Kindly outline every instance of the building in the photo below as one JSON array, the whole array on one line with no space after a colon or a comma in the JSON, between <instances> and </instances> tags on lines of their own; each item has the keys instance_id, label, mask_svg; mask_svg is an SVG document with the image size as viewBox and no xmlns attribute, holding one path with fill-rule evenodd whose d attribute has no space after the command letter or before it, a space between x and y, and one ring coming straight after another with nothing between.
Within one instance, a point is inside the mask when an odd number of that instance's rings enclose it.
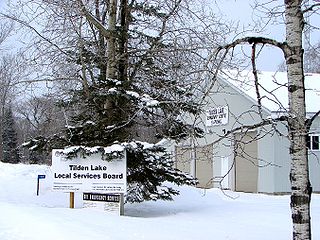
<instances>
[{"instance_id":1,"label":"building","mask_svg":"<svg viewBox=\"0 0 320 240\"><path fill-rule=\"evenodd\" d=\"M199 187L207 188L218 187L238 191L277 194L290 192L289 172L290 168L289 143L287 136L286 122L274 120L285 115L288 107L287 73L279 72L275 73L267 72L259 73L257 89L252 72L242 73L223 72L218 78L206 96L203 113L199 117L186 116L186 121L201 127L205 130L204 138L190 139L174 146L176 167L190 173L199 179ZM320 192L320 148L319 144L320 128L320 117L317 117L312 124L308 138L310 179L314 191ZM309 118L320 110L320 74L306 74L305 78L306 88L306 105Z\"/></svg>"}]
</instances>

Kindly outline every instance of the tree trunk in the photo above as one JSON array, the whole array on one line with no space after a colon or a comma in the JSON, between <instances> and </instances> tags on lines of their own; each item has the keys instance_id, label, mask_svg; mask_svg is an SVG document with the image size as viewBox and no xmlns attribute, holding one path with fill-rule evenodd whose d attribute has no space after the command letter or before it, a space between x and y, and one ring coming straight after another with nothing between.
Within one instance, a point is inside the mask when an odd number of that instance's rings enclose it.
<instances>
[{"instance_id":1,"label":"tree trunk","mask_svg":"<svg viewBox=\"0 0 320 240\"><path fill-rule=\"evenodd\" d=\"M116 38L117 40L116 34L117 34L116 30L117 10L117 0L110 0L109 5L109 17L108 24L109 36L107 42L108 63L107 64L107 77L110 79L116 79L117 66L116 55Z\"/></svg>"},{"instance_id":2,"label":"tree trunk","mask_svg":"<svg viewBox=\"0 0 320 240\"><path fill-rule=\"evenodd\" d=\"M119 62L119 68L118 66L119 72L119 80L123 82L123 84L128 85L127 73L128 57L127 49L128 37L128 8L128 1L126 0L120 0L120 26L121 24L119 43L119 56L120 54Z\"/></svg>"},{"instance_id":3,"label":"tree trunk","mask_svg":"<svg viewBox=\"0 0 320 240\"><path fill-rule=\"evenodd\" d=\"M303 23L304 21L301 9L302 0L285 0L286 36L286 41L288 45L285 52L288 78L289 106L289 117L288 124L290 144L291 168L290 176L291 186L291 206L293 225L293 240L302 240L311 239L310 207L311 193L312 192L309 180L308 159L308 154L306 146L307 132L305 121L306 117L305 100L304 74L303 69L303 56L302 41Z\"/></svg>"}]
</instances>

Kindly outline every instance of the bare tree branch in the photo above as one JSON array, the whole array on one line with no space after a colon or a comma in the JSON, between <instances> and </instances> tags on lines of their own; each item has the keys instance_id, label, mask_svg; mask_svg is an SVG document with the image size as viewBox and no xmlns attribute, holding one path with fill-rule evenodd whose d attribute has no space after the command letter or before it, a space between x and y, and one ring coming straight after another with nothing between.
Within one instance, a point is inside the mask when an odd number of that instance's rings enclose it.
<instances>
[{"instance_id":1,"label":"bare tree branch","mask_svg":"<svg viewBox=\"0 0 320 240\"><path fill-rule=\"evenodd\" d=\"M252 66L253 70L252 71L254 76L255 86L256 93L257 97L258 107L260 117L262 117L262 109L261 96L259 90L258 75L256 67L256 60L255 62L256 54L256 44L258 43L253 43L252 48L252 53L251 58Z\"/></svg>"},{"instance_id":2,"label":"bare tree branch","mask_svg":"<svg viewBox=\"0 0 320 240\"><path fill-rule=\"evenodd\" d=\"M32 26L28 23L27 22L13 16L8 15L6 14L2 14L1 12L0 16L1 15L18 23L25 27L29 28L31 30L42 39L49 43L49 44L53 46L63 54L67 56L69 56L70 55L66 52L56 44L39 32L36 28Z\"/></svg>"},{"instance_id":3,"label":"bare tree branch","mask_svg":"<svg viewBox=\"0 0 320 240\"><path fill-rule=\"evenodd\" d=\"M5 23L0 25L0 44L2 44L5 40L6 39L8 38L13 28L13 24L11 23Z\"/></svg>"},{"instance_id":4,"label":"bare tree branch","mask_svg":"<svg viewBox=\"0 0 320 240\"><path fill-rule=\"evenodd\" d=\"M229 51L229 50L234 48L238 45L245 44L260 44L269 45L280 48L285 53L288 46L286 42L280 42L273 39L261 37L246 37L238 39L231 43L223 46L221 46L218 48L218 52L224 49L224 50Z\"/></svg>"},{"instance_id":5,"label":"bare tree branch","mask_svg":"<svg viewBox=\"0 0 320 240\"><path fill-rule=\"evenodd\" d=\"M88 11L82 1L83 0L77 0L78 4L80 5L80 9L82 13L87 19L87 20L95 26L103 34L105 38L109 38L110 34L110 31L95 17Z\"/></svg>"},{"instance_id":6,"label":"bare tree branch","mask_svg":"<svg viewBox=\"0 0 320 240\"><path fill-rule=\"evenodd\" d=\"M315 3L317 4L314 4L310 6L302 11L303 14L309 12L313 12L320 9L317 8L320 8L320 3Z\"/></svg>"},{"instance_id":7,"label":"bare tree branch","mask_svg":"<svg viewBox=\"0 0 320 240\"><path fill-rule=\"evenodd\" d=\"M273 119L270 118L266 119L262 119L262 121L255 124L243 125L240 126L232 129L232 130L227 131L224 135L219 137L218 139L213 142L213 144L217 144L218 143L222 140L235 133L240 131L242 132L246 132L248 131L257 129L257 128L269 125L272 125L276 123L276 122L287 121L287 117L285 116L281 116L281 117Z\"/></svg>"}]
</instances>

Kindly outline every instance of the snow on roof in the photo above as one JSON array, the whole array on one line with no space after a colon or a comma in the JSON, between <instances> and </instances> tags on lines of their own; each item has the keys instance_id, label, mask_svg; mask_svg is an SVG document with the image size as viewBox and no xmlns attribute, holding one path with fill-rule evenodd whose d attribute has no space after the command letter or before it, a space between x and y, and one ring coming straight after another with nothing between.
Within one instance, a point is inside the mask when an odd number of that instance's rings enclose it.
<instances>
[{"instance_id":1,"label":"snow on roof","mask_svg":"<svg viewBox=\"0 0 320 240\"><path fill-rule=\"evenodd\" d=\"M264 71L258 73L258 79L259 91L261 98L261 102L263 106L273 112L284 111L288 109L288 93L287 72L268 72ZM223 71L220 76L245 94L246 94L256 102L257 102L257 96L254 79L253 73L250 71L243 71L239 72L231 71ZM310 113L312 112L316 112L320 110L320 74L308 73L305 76L306 100L306 111Z\"/></svg>"}]
</instances>

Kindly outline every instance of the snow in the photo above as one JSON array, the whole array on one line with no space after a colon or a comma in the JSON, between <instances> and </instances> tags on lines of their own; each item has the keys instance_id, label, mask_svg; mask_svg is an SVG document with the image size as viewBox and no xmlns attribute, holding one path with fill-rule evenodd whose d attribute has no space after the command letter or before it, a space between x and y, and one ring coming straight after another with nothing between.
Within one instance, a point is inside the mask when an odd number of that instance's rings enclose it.
<instances>
[{"instance_id":1,"label":"snow","mask_svg":"<svg viewBox=\"0 0 320 240\"><path fill-rule=\"evenodd\" d=\"M85 152L90 153L95 153L99 151L101 149L103 149L105 153L121 152L124 151L125 147L122 145L118 144L114 144L107 147L98 146L94 147L78 146L74 146L66 147L65 149L61 150L61 153L66 154L66 155L70 153L75 152L80 149L83 149Z\"/></svg>"},{"instance_id":2,"label":"snow","mask_svg":"<svg viewBox=\"0 0 320 240\"><path fill-rule=\"evenodd\" d=\"M131 91L126 91L127 94L135 98L139 98L140 96L137 92Z\"/></svg>"},{"instance_id":3,"label":"snow","mask_svg":"<svg viewBox=\"0 0 320 240\"><path fill-rule=\"evenodd\" d=\"M150 107L155 107L159 105L159 101L154 99L150 96L147 94L143 94L141 97L137 92L131 91L126 91L126 95L127 94L132 97L139 99L139 97L141 101L145 106Z\"/></svg>"},{"instance_id":4,"label":"snow","mask_svg":"<svg viewBox=\"0 0 320 240\"><path fill-rule=\"evenodd\" d=\"M51 170L48 166L20 164L16 165L0 163L0 240L80 240L90 239L135 240L149 239L158 240L174 240L217 239L250 240L291 239L291 222L289 204L289 196L273 196L258 194L237 193L229 191L224 192L232 197L224 195L219 189L202 190L190 187L180 187L181 195L176 197L175 201L167 202L163 201L149 202L138 204L126 204L125 209L125 216L118 216L107 213L101 210L96 210L82 207L81 193L76 193L75 209L68 209L69 199L67 193L53 192L50 185L50 179ZM312 203L313 239L320 239L320 229L316 226L320 221L320 196L314 193ZM37 174L46 174L46 179L40 179L40 195L36 195Z\"/></svg>"},{"instance_id":5,"label":"snow","mask_svg":"<svg viewBox=\"0 0 320 240\"><path fill-rule=\"evenodd\" d=\"M142 98L141 99L142 102L145 102L146 106L149 107L154 107L159 105L159 101L158 101L154 99L150 96L147 94L143 94Z\"/></svg>"},{"instance_id":6,"label":"snow","mask_svg":"<svg viewBox=\"0 0 320 240\"><path fill-rule=\"evenodd\" d=\"M89 153L95 153L99 151L99 149L103 149L105 153L122 152L123 152L126 147L130 146L133 148L138 148L137 143L141 144L143 147L143 149L153 148L155 145L157 146L161 146L165 144L168 140L164 140L166 139L159 141L157 144L151 144L147 142L137 141L130 142L128 143L125 142L120 144L116 143L111 145L107 147L98 146L94 147L79 146L75 146L67 147L60 151L64 154L69 154L69 153L77 151L80 148Z\"/></svg>"}]
</instances>

